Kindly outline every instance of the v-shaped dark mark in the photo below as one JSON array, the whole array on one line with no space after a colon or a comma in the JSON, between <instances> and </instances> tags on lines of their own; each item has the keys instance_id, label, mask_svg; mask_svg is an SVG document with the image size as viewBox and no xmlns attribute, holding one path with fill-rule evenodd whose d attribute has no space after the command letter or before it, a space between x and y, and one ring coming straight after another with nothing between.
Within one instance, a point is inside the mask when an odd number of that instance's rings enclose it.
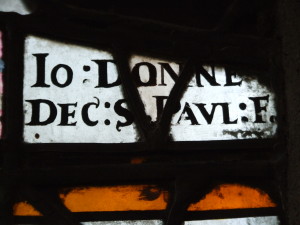
<instances>
[{"instance_id":1,"label":"v-shaped dark mark","mask_svg":"<svg viewBox=\"0 0 300 225\"><path fill-rule=\"evenodd\" d=\"M125 96L128 102L129 107L134 115L137 127L142 139L144 138L147 142L147 138L151 132L152 128L150 123L151 119L146 114L144 106L139 94L137 87L134 83L133 78L132 80L129 64L129 59L130 55L125 51L123 51L118 48L118 50L115 50L113 55L117 65L117 69L122 82Z\"/></svg>"},{"instance_id":2,"label":"v-shaped dark mark","mask_svg":"<svg viewBox=\"0 0 300 225\"><path fill-rule=\"evenodd\" d=\"M181 72L180 71L179 77L171 91L166 103L163 113L160 119L158 128L155 135L156 135L156 145L159 145L166 142L169 132L171 124L172 117L174 113L179 101L187 88L188 84L192 77L194 73L193 72L194 60L190 59L188 60L187 60Z\"/></svg>"}]
</instances>

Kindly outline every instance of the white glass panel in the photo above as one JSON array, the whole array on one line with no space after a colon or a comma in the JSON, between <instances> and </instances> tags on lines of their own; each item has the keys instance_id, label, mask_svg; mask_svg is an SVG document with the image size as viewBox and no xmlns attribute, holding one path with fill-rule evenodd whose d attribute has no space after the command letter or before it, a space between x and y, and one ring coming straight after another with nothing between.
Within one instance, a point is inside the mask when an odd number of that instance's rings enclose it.
<instances>
[{"instance_id":1,"label":"white glass panel","mask_svg":"<svg viewBox=\"0 0 300 225\"><path fill-rule=\"evenodd\" d=\"M25 42L24 71L24 112L25 116L24 137L25 142L34 143L123 143L136 142L138 138L133 119L132 113L127 109L127 105L122 92L121 84L113 58L111 54L107 52L85 47L53 41L33 36L28 36Z\"/></svg>"},{"instance_id":2,"label":"white glass panel","mask_svg":"<svg viewBox=\"0 0 300 225\"><path fill-rule=\"evenodd\" d=\"M123 221L101 221L85 222L81 222L82 225L161 225L164 223L160 220L127 220ZM32 224L22 224L23 225L34 225ZM18 225L22 225L20 224L18 224Z\"/></svg>"},{"instance_id":3,"label":"white glass panel","mask_svg":"<svg viewBox=\"0 0 300 225\"><path fill-rule=\"evenodd\" d=\"M31 13L31 12L25 5L23 1L24 0L1 0L0 7L0 11L7 12L16 12L20 14L25 15Z\"/></svg>"},{"instance_id":4,"label":"white glass panel","mask_svg":"<svg viewBox=\"0 0 300 225\"><path fill-rule=\"evenodd\" d=\"M82 222L82 225L161 225L163 224L161 220L133 220L129 221L106 221L88 222Z\"/></svg>"},{"instance_id":5,"label":"white glass panel","mask_svg":"<svg viewBox=\"0 0 300 225\"><path fill-rule=\"evenodd\" d=\"M173 62L157 59L150 58L141 56L133 56L130 61L130 66L132 71L132 75L138 86L138 90L145 108L146 114L151 117L151 121L157 121L157 116L161 114L161 110L164 106L165 102L171 91L179 74L181 64Z\"/></svg>"},{"instance_id":6,"label":"white glass panel","mask_svg":"<svg viewBox=\"0 0 300 225\"><path fill-rule=\"evenodd\" d=\"M175 141L221 140L236 139L244 139L267 138L273 137L276 133L277 126L276 122L275 97L271 90L261 83L254 77L237 75L223 68L215 68L207 65L205 68L211 77L214 73L214 78L209 82L202 76L198 80L194 77L181 100L181 109L173 116L171 129L171 133Z\"/></svg>"},{"instance_id":7,"label":"white glass panel","mask_svg":"<svg viewBox=\"0 0 300 225\"><path fill-rule=\"evenodd\" d=\"M183 224L188 225L279 225L280 223L277 216L267 216L265 217L252 217L244 218L228 219L208 220L191 221L187 221Z\"/></svg>"},{"instance_id":8,"label":"white glass panel","mask_svg":"<svg viewBox=\"0 0 300 225\"><path fill-rule=\"evenodd\" d=\"M275 104L275 96L271 90L255 76L238 74L231 70L222 67L208 66L204 66L204 70L199 69L201 65L194 65L194 75L187 88L179 104L174 107L176 111L173 116L171 124L171 133L174 141L195 141L218 140L270 138L275 136L277 128ZM162 112L168 97L179 75L181 68L182 62L174 62L140 56L131 56L130 65L132 72L132 77L136 82L138 86L138 90L145 107L146 114L150 116L152 121L156 121L158 117Z\"/></svg>"}]
</instances>

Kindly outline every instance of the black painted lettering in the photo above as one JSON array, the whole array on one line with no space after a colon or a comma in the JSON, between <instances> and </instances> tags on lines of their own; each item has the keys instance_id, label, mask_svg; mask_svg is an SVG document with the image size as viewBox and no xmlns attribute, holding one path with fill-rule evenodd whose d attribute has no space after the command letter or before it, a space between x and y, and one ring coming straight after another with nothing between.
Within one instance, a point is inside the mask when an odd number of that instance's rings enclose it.
<instances>
[{"instance_id":1,"label":"black painted lettering","mask_svg":"<svg viewBox=\"0 0 300 225\"><path fill-rule=\"evenodd\" d=\"M182 112L177 122L178 125L184 115L186 114L187 116L186 115L184 119L186 120L190 120L191 121L191 125L199 125L199 124L191 108L190 109L190 105L187 103L186 103Z\"/></svg>"},{"instance_id":2,"label":"black painted lettering","mask_svg":"<svg viewBox=\"0 0 300 225\"><path fill-rule=\"evenodd\" d=\"M136 63L132 70L132 75L135 82L138 87L143 86L156 86L157 82L157 74L156 67L150 63L146 62ZM141 80L140 68L142 67L146 67L148 71L149 76L149 80L145 82Z\"/></svg>"},{"instance_id":3,"label":"black painted lettering","mask_svg":"<svg viewBox=\"0 0 300 225\"><path fill-rule=\"evenodd\" d=\"M58 87L62 88L66 87L70 85L73 79L73 72L71 68L67 65L63 64L59 64L55 66L51 72L51 77L52 83ZM67 77L65 82L63 83L59 83L57 79L57 73L59 69L64 69L66 72Z\"/></svg>"},{"instance_id":4,"label":"black painted lettering","mask_svg":"<svg viewBox=\"0 0 300 225\"><path fill-rule=\"evenodd\" d=\"M121 80L118 74L117 76L117 80L111 83L108 82L108 63L114 63L115 65L115 61L113 60L91 60L94 62L98 65L98 85L94 88L100 88L100 87L104 88L108 88L120 85L121 84Z\"/></svg>"},{"instance_id":5,"label":"black painted lettering","mask_svg":"<svg viewBox=\"0 0 300 225\"><path fill-rule=\"evenodd\" d=\"M209 114L205 107L206 104L200 103L199 104L195 103L193 103L197 106L204 118L207 122L209 124L213 123L212 122L216 107L219 104L212 103L212 109L210 113Z\"/></svg>"},{"instance_id":6,"label":"black painted lettering","mask_svg":"<svg viewBox=\"0 0 300 225\"><path fill-rule=\"evenodd\" d=\"M57 110L55 105L52 101L44 99L38 99L34 100L24 100L27 102L31 103L32 107L31 121L25 125L36 126L44 126L49 124L53 122L56 118L57 114ZM44 104L48 106L50 110L50 112L47 119L43 121L40 121L40 112L41 104Z\"/></svg>"},{"instance_id":7,"label":"black painted lettering","mask_svg":"<svg viewBox=\"0 0 300 225\"><path fill-rule=\"evenodd\" d=\"M211 86L220 86L219 82L218 84L215 77L215 70L213 66L211 67L212 69L212 74L210 74L201 66L196 66L196 80L197 86L201 87L205 87L201 84L201 77L203 77L208 81Z\"/></svg>"},{"instance_id":8,"label":"black painted lettering","mask_svg":"<svg viewBox=\"0 0 300 225\"><path fill-rule=\"evenodd\" d=\"M267 107L269 100L269 95L261 97L249 97L249 99L253 101L254 105L256 118L254 122L255 123L266 123L266 121L264 121L262 116L261 113L263 111L267 112ZM264 106L260 105L262 104L262 101L264 101L266 102Z\"/></svg>"},{"instance_id":9,"label":"black painted lettering","mask_svg":"<svg viewBox=\"0 0 300 225\"><path fill-rule=\"evenodd\" d=\"M238 81L239 82L234 82L232 81L232 77L237 77L237 76L236 72L233 71L229 69L225 68L226 84L223 86L240 86L242 82L242 80Z\"/></svg>"},{"instance_id":10,"label":"black painted lettering","mask_svg":"<svg viewBox=\"0 0 300 225\"><path fill-rule=\"evenodd\" d=\"M61 108L61 120L60 124L57 125L60 126L76 126L76 123L78 122L69 123L69 117L74 118L75 116L75 110L74 110L71 112L69 112L69 107L74 106L72 107L77 107L77 102L75 103L62 104L58 104Z\"/></svg>"},{"instance_id":11,"label":"black painted lettering","mask_svg":"<svg viewBox=\"0 0 300 225\"><path fill-rule=\"evenodd\" d=\"M30 87L50 87L50 85L46 84L45 81L45 69L46 57L50 54L46 53L41 53L39 54L34 54L32 55L36 57L37 69L37 80L35 84Z\"/></svg>"},{"instance_id":12,"label":"black painted lettering","mask_svg":"<svg viewBox=\"0 0 300 225\"><path fill-rule=\"evenodd\" d=\"M178 78L181 68L181 66L179 63L179 70L178 74L175 72L169 64L170 63L157 63L161 65L161 83L157 86L165 86L168 84L165 84L165 75L164 71L166 71L170 76L174 82L176 82Z\"/></svg>"},{"instance_id":13,"label":"black painted lettering","mask_svg":"<svg viewBox=\"0 0 300 225\"><path fill-rule=\"evenodd\" d=\"M168 96L151 96L154 97L156 100L156 104L157 114L157 118L156 116L157 121L161 118L163 111L166 101L168 98ZM172 113L176 113L181 109L181 105L178 101L174 108L174 112Z\"/></svg>"},{"instance_id":14,"label":"black painted lettering","mask_svg":"<svg viewBox=\"0 0 300 225\"><path fill-rule=\"evenodd\" d=\"M229 107L229 103L212 103L218 105L220 105L221 106L223 111L222 110L223 114L223 123L226 124L237 124L237 119L233 121L230 120Z\"/></svg>"}]
</instances>

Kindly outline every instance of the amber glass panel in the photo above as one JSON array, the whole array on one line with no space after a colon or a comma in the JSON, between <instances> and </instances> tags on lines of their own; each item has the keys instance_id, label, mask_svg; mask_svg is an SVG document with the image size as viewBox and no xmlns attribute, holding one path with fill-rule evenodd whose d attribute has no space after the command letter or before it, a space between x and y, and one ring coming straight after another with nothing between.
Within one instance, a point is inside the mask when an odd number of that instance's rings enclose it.
<instances>
[{"instance_id":1,"label":"amber glass panel","mask_svg":"<svg viewBox=\"0 0 300 225\"><path fill-rule=\"evenodd\" d=\"M212 65L204 65L200 71L200 64L194 67L196 71L195 75L189 83L187 88L180 101L180 110L174 114L171 123L172 124L170 132L174 141L201 141L224 140L249 139L256 139L273 138L277 131L275 95L273 91L270 87L270 81L266 73L264 81L255 74L244 74L225 67L219 67Z\"/></svg>"},{"instance_id":2,"label":"amber glass panel","mask_svg":"<svg viewBox=\"0 0 300 225\"><path fill-rule=\"evenodd\" d=\"M30 204L26 202L19 202L15 204L13 208L13 215L18 216L42 216L42 214L38 211Z\"/></svg>"},{"instance_id":3,"label":"amber glass panel","mask_svg":"<svg viewBox=\"0 0 300 225\"><path fill-rule=\"evenodd\" d=\"M130 64L132 77L137 85L139 94L144 105L146 114L150 116L152 122L157 121L159 117L160 117L167 99L179 75L181 67L181 63L155 58L151 58L143 56L137 55L133 55L130 59Z\"/></svg>"},{"instance_id":4,"label":"amber glass panel","mask_svg":"<svg viewBox=\"0 0 300 225\"><path fill-rule=\"evenodd\" d=\"M168 193L162 190L156 186L148 185L133 185L131 186L124 186L102 187L97 187L75 188L68 191L64 190L60 192L60 197L63 201L65 205L70 211L75 212L86 212L109 211L118 211L141 210L165 210L167 205Z\"/></svg>"},{"instance_id":5,"label":"amber glass panel","mask_svg":"<svg viewBox=\"0 0 300 225\"><path fill-rule=\"evenodd\" d=\"M137 158L132 158L131 160L131 164L141 164L146 161L146 159L142 157L135 157Z\"/></svg>"},{"instance_id":6,"label":"amber glass panel","mask_svg":"<svg viewBox=\"0 0 300 225\"><path fill-rule=\"evenodd\" d=\"M216 210L229 209L255 208L274 207L277 205L271 200L268 194L259 189L245 186L237 184L222 184L209 193L202 199L198 202L189 206L188 211Z\"/></svg>"}]
</instances>

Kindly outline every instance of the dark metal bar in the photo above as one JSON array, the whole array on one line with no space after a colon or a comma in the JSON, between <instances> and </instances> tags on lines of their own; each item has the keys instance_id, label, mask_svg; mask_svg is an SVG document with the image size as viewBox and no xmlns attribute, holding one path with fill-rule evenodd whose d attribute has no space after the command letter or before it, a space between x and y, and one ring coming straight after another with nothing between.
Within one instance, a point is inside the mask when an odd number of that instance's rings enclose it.
<instances>
[{"instance_id":1,"label":"dark metal bar","mask_svg":"<svg viewBox=\"0 0 300 225\"><path fill-rule=\"evenodd\" d=\"M261 151L262 152L268 152L277 151L273 147L278 144L278 139L249 139L245 140L230 140L208 141L188 141L169 142L167 147L166 145L164 150L177 151L197 150L199 152L208 150L211 151L219 151L225 153L232 151L234 152L237 151L246 153L247 152ZM132 152L139 152L145 150L147 147L145 142L139 142L137 143L115 143L111 144L109 143L105 144L99 143L56 143L34 144L25 143L23 146L24 150L30 152L58 152L56 151L65 152L96 152L100 154L113 154L116 152L123 153L128 152L129 155L131 151ZM158 152L161 149L157 149Z\"/></svg>"},{"instance_id":2,"label":"dark metal bar","mask_svg":"<svg viewBox=\"0 0 300 225\"><path fill-rule=\"evenodd\" d=\"M216 179L222 177L249 177L270 177L274 176L274 168L277 164L273 164L268 161L254 162L229 161L227 162L205 162L175 163L155 163L131 165L107 165L78 167L74 166L59 168L61 167L55 168L24 169L21 171L12 171L6 174L1 174L1 180L7 179L7 176L17 180L27 179L30 182L34 184L47 185L51 185L55 184L60 185L77 185L79 180L81 184L117 181L121 182L123 181L132 182L140 180L167 180L174 179L179 176L188 177L193 177L199 179L202 177L204 178L208 176Z\"/></svg>"}]
</instances>

